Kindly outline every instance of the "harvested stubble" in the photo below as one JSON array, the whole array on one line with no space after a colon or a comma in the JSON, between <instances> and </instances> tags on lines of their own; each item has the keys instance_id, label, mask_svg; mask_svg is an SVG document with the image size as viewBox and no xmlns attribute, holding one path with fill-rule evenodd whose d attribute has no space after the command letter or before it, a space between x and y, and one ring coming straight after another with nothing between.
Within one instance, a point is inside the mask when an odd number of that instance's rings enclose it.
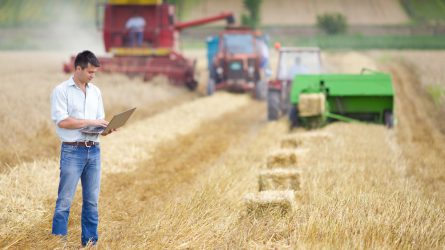
<instances>
[{"instance_id":1,"label":"harvested stubble","mask_svg":"<svg viewBox=\"0 0 445 250\"><path fill-rule=\"evenodd\" d=\"M288 138L289 141L293 140L297 143L298 142L300 146L304 145L308 143L323 143L327 142L333 138L333 134L322 130L318 131L314 130L315 131L309 131L301 133L297 133L288 135L285 138Z\"/></svg>"},{"instance_id":2,"label":"harvested stubble","mask_svg":"<svg viewBox=\"0 0 445 250\"><path fill-rule=\"evenodd\" d=\"M298 166L302 160L302 158L306 151L301 149L297 150L285 149L277 149L277 150L273 152L269 155L267 157L267 168L294 168L298 167Z\"/></svg>"},{"instance_id":3,"label":"harvested stubble","mask_svg":"<svg viewBox=\"0 0 445 250\"><path fill-rule=\"evenodd\" d=\"M310 94L304 94L300 95L300 99L298 105L300 116L304 117L311 116L317 116L323 114L325 111L325 99L324 94L320 93L314 93Z\"/></svg>"},{"instance_id":4,"label":"harvested stubble","mask_svg":"<svg viewBox=\"0 0 445 250\"><path fill-rule=\"evenodd\" d=\"M259 191L272 190L300 190L301 176L301 170L297 169L289 169L278 168L272 169L262 170L259 175Z\"/></svg>"},{"instance_id":5,"label":"harvested stubble","mask_svg":"<svg viewBox=\"0 0 445 250\"><path fill-rule=\"evenodd\" d=\"M246 194L244 198L246 206L247 211L249 214L253 214L260 215L268 213L274 213L287 214L295 211L296 207L295 192L292 190L287 190L283 191L263 191L256 193L250 193Z\"/></svg>"},{"instance_id":6,"label":"harvested stubble","mask_svg":"<svg viewBox=\"0 0 445 250\"><path fill-rule=\"evenodd\" d=\"M144 120L131 124L111 136L103 137L101 141L102 161L102 170L104 175L131 171L136 168L138 162L151 158L156 149L164 142L192 132L206 122L216 119L227 113L249 104L249 98L244 96L236 96L225 93L219 93L211 97L199 99L176 107ZM0 235L5 236L35 225L45 213L45 201L55 199L55 189L57 192L58 176L58 160L50 159L21 164L16 166L4 174L0 176L0 223L4 227L0 227ZM177 126L178 117L181 117L181 125ZM132 131L138 131L137 135Z\"/></svg>"}]
</instances>

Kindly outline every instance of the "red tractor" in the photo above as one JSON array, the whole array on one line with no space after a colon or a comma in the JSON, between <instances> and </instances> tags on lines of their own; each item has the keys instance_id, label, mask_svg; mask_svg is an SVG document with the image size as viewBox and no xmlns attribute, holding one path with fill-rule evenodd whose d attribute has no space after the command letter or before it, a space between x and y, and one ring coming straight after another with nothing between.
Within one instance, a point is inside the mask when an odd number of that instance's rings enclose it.
<instances>
[{"instance_id":1,"label":"red tractor","mask_svg":"<svg viewBox=\"0 0 445 250\"><path fill-rule=\"evenodd\" d=\"M276 71L275 79L268 81L268 88L267 100L268 108L268 120L276 120L285 115L293 115L289 98L292 82L297 74L319 74L323 72L323 67L319 48L313 47L281 47L278 43L276 46L279 54L278 63Z\"/></svg>"},{"instance_id":2,"label":"red tractor","mask_svg":"<svg viewBox=\"0 0 445 250\"><path fill-rule=\"evenodd\" d=\"M164 75L173 83L177 85L184 85L193 91L197 86L197 82L195 78L195 60L191 60L183 56L177 49L179 36L179 32L183 29L225 19L230 24L234 22L234 18L232 13L222 13L218 15L206 18L185 22L175 22L175 6L161 0L108 0L108 2L102 5L103 9L103 39L106 52L110 52L112 56L106 57L98 57L101 64L100 70L104 72L117 72L124 73L131 76L138 75L142 75L146 81L157 75ZM132 35L128 29L128 20L136 15L144 25L143 29L140 31L141 37L141 43L136 46L132 40ZM74 56L69 63L64 64L64 71L68 73L73 71Z\"/></svg>"},{"instance_id":3,"label":"red tractor","mask_svg":"<svg viewBox=\"0 0 445 250\"><path fill-rule=\"evenodd\" d=\"M256 99L265 99L267 92L267 88L265 78L265 73L266 65L263 61L268 60L268 51L266 39L262 34L249 28L243 27L228 27L217 36L210 37L207 41L208 58L209 78L207 91L210 96L214 91L223 89L233 92L241 92L254 91Z\"/></svg>"}]
</instances>

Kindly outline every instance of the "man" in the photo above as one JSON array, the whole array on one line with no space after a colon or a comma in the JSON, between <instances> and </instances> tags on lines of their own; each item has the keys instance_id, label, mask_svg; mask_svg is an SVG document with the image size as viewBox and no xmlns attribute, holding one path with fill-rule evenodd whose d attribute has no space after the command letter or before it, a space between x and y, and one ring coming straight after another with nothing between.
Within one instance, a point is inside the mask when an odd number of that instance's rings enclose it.
<instances>
[{"instance_id":1,"label":"man","mask_svg":"<svg viewBox=\"0 0 445 250\"><path fill-rule=\"evenodd\" d=\"M81 180L83 201L81 218L82 234L81 239L83 247L89 242L94 245L98 239L98 200L100 185L100 174L101 170L100 151L98 134L84 134L79 131L82 127L93 126L107 126L108 122L104 120L105 117L101 93L98 87L89 82L94 78L100 64L95 55L89 51L84 51L76 55L74 75L54 88L51 98L51 117L56 126L56 131L61 141L60 178L57 198L52 227L52 234L65 237L67 233L67 224L71 205L79 179Z\"/></svg>"},{"instance_id":2,"label":"man","mask_svg":"<svg viewBox=\"0 0 445 250\"><path fill-rule=\"evenodd\" d=\"M140 16L135 13L136 15L128 19L126 23L126 28L129 32L130 44L133 48L134 47L136 46L141 47L143 42L143 33L146 23L144 18Z\"/></svg>"},{"instance_id":3,"label":"man","mask_svg":"<svg viewBox=\"0 0 445 250\"><path fill-rule=\"evenodd\" d=\"M309 71L301 62L301 58L297 56L297 57L294 58L294 64L290 67L289 72L289 79L293 80L294 79L296 75L303 74L308 74L309 72Z\"/></svg>"}]
</instances>

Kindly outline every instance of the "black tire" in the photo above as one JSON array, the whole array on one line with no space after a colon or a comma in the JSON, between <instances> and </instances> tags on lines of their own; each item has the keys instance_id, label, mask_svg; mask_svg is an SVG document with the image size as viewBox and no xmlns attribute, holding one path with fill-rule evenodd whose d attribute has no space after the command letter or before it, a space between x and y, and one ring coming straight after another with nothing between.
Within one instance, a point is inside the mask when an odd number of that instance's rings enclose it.
<instances>
[{"instance_id":1,"label":"black tire","mask_svg":"<svg viewBox=\"0 0 445 250\"><path fill-rule=\"evenodd\" d=\"M393 128L394 124L394 121L393 112L388 110L384 112L384 122L386 127L389 128Z\"/></svg>"},{"instance_id":2,"label":"black tire","mask_svg":"<svg viewBox=\"0 0 445 250\"><path fill-rule=\"evenodd\" d=\"M270 89L269 88L267 97L268 113L268 120L270 121L274 120L278 120L280 116L280 108L281 104L280 97L280 92L276 90Z\"/></svg>"},{"instance_id":3,"label":"black tire","mask_svg":"<svg viewBox=\"0 0 445 250\"><path fill-rule=\"evenodd\" d=\"M197 85L197 81L193 80L186 82L186 87L191 91L192 91L196 90L198 83Z\"/></svg>"},{"instance_id":4,"label":"black tire","mask_svg":"<svg viewBox=\"0 0 445 250\"><path fill-rule=\"evenodd\" d=\"M297 105L291 104L291 107L289 113L289 119L290 127L291 129L297 127L299 124L299 117L298 110L296 106Z\"/></svg>"},{"instance_id":5,"label":"black tire","mask_svg":"<svg viewBox=\"0 0 445 250\"><path fill-rule=\"evenodd\" d=\"M265 100L267 97L267 87L266 82L262 80L258 80L255 85L255 98L259 100Z\"/></svg>"},{"instance_id":6,"label":"black tire","mask_svg":"<svg viewBox=\"0 0 445 250\"><path fill-rule=\"evenodd\" d=\"M209 78L207 86L207 95L209 95L209 96L214 94L215 90L215 80L211 78Z\"/></svg>"}]
</instances>

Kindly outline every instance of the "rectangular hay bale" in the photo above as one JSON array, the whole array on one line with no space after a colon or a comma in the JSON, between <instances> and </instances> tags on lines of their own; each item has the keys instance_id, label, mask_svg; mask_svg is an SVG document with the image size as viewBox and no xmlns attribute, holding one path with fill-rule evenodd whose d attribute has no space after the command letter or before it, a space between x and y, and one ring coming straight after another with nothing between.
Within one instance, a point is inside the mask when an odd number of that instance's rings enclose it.
<instances>
[{"instance_id":1,"label":"rectangular hay bale","mask_svg":"<svg viewBox=\"0 0 445 250\"><path fill-rule=\"evenodd\" d=\"M266 160L267 162L267 168L294 168L298 167L298 165L306 150L279 149L273 152L269 155L268 155Z\"/></svg>"},{"instance_id":2,"label":"rectangular hay bale","mask_svg":"<svg viewBox=\"0 0 445 250\"><path fill-rule=\"evenodd\" d=\"M301 94L299 98L298 107L299 111L299 115L303 117L310 116L317 116L323 114L325 111L325 98L324 94L320 93L312 93L308 94Z\"/></svg>"},{"instance_id":3,"label":"rectangular hay bale","mask_svg":"<svg viewBox=\"0 0 445 250\"><path fill-rule=\"evenodd\" d=\"M300 190L301 176L301 170L297 169L288 169L276 168L274 169L262 170L259 175L259 191L272 190Z\"/></svg>"},{"instance_id":4,"label":"rectangular hay bale","mask_svg":"<svg viewBox=\"0 0 445 250\"><path fill-rule=\"evenodd\" d=\"M250 193L245 195L244 199L248 214L249 213L262 214L271 212L276 213L285 214L293 212L296 210L296 203L295 194L293 190L287 190L285 191L263 191L256 193Z\"/></svg>"}]
</instances>

